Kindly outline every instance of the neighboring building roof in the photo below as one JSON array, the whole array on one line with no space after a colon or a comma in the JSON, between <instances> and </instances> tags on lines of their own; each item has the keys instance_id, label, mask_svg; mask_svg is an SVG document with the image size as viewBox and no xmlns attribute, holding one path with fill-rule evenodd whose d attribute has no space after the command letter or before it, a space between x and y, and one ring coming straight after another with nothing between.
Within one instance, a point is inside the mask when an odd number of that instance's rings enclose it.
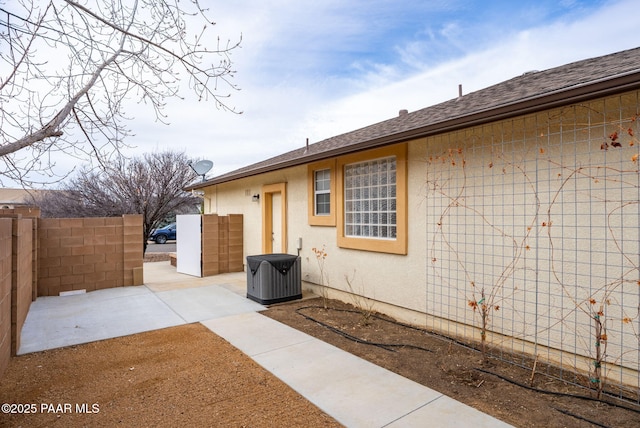
<instances>
[{"instance_id":1,"label":"neighboring building roof","mask_svg":"<svg viewBox=\"0 0 640 428\"><path fill-rule=\"evenodd\" d=\"M429 107L330 138L236 170L190 186L186 190L191 190L319 160L339 155L409 140L529 113L640 88L640 47L612 54L580 61L543 71L530 72L484 89Z\"/></svg>"},{"instance_id":2,"label":"neighboring building roof","mask_svg":"<svg viewBox=\"0 0 640 428\"><path fill-rule=\"evenodd\" d=\"M41 191L33 190L18 189L6 188L0 188L0 208L6 207L10 207L27 205L31 205L33 200L33 195Z\"/></svg>"}]
</instances>

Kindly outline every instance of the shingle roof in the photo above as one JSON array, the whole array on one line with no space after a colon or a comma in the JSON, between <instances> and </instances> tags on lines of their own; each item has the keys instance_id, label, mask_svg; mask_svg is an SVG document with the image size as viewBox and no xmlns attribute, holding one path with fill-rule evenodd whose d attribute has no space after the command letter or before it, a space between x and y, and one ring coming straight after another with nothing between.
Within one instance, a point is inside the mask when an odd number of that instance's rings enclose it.
<instances>
[{"instance_id":1,"label":"shingle roof","mask_svg":"<svg viewBox=\"0 0 640 428\"><path fill-rule=\"evenodd\" d=\"M576 62L543 71L530 72L500 83L439 104L323 140L245 167L191 186L187 189L200 188L262 173L311 162L338 155L426 136L518 115L634 89L640 87L640 47L612 54Z\"/></svg>"}]
</instances>

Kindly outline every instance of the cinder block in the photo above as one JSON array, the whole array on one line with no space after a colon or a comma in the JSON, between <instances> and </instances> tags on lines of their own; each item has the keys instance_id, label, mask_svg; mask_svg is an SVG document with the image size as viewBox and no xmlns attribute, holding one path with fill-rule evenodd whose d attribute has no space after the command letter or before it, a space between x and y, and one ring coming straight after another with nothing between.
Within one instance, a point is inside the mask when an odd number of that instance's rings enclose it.
<instances>
[{"instance_id":1,"label":"cinder block","mask_svg":"<svg viewBox=\"0 0 640 428\"><path fill-rule=\"evenodd\" d=\"M129 234L125 233L122 237L122 241L124 244L126 246L130 244L138 244L142 245L142 234L138 233L133 234Z\"/></svg>"},{"instance_id":2,"label":"cinder block","mask_svg":"<svg viewBox=\"0 0 640 428\"><path fill-rule=\"evenodd\" d=\"M238 262L240 263L230 263L229 266L229 272L242 272L244 271L244 267L242 262Z\"/></svg>"},{"instance_id":3,"label":"cinder block","mask_svg":"<svg viewBox=\"0 0 640 428\"><path fill-rule=\"evenodd\" d=\"M42 240L41 238L39 245L43 248L57 248L61 246L60 243L60 238L43 238Z\"/></svg>"},{"instance_id":4,"label":"cinder block","mask_svg":"<svg viewBox=\"0 0 640 428\"><path fill-rule=\"evenodd\" d=\"M95 264L95 271L98 272L111 272L116 270L116 263L112 262L108 262L104 262Z\"/></svg>"},{"instance_id":5,"label":"cinder block","mask_svg":"<svg viewBox=\"0 0 640 428\"><path fill-rule=\"evenodd\" d=\"M60 223L61 219L47 218L40 218L38 224L39 222L39 227L41 231L47 229L60 227Z\"/></svg>"},{"instance_id":6,"label":"cinder block","mask_svg":"<svg viewBox=\"0 0 640 428\"><path fill-rule=\"evenodd\" d=\"M111 251L111 252L102 253L105 255L105 262L108 263L122 264L123 260L123 254L120 252L115 251Z\"/></svg>"},{"instance_id":7,"label":"cinder block","mask_svg":"<svg viewBox=\"0 0 640 428\"><path fill-rule=\"evenodd\" d=\"M130 259L138 259L142 260L143 256L143 245L140 241L139 243L134 243L124 246L122 252L125 259L129 258Z\"/></svg>"},{"instance_id":8,"label":"cinder block","mask_svg":"<svg viewBox=\"0 0 640 428\"><path fill-rule=\"evenodd\" d=\"M117 281L122 280L123 274L122 270L122 266L118 266L115 270L111 271L106 271L105 274L105 279L108 280L112 280Z\"/></svg>"},{"instance_id":9,"label":"cinder block","mask_svg":"<svg viewBox=\"0 0 640 428\"><path fill-rule=\"evenodd\" d=\"M123 224L125 227L130 226L140 227L141 229L143 222L143 220L141 215L135 214L137 215L123 215Z\"/></svg>"},{"instance_id":10,"label":"cinder block","mask_svg":"<svg viewBox=\"0 0 640 428\"><path fill-rule=\"evenodd\" d=\"M40 295L43 296L59 296L60 292L62 291L59 284L58 286L50 286L43 291ZM39 292L40 294L40 290L39 288Z\"/></svg>"},{"instance_id":11,"label":"cinder block","mask_svg":"<svg viewBox=\"0 0 640 428\"><path fill-rule=\"evenodd\" d=\"M68 275L60 277L60 291L67 291L73 289L72 287L70 288L68 287L74 285L83 284L84 275L80 274L76 274L72 275Z\"/></svg>"},{"instance_id":12,"label":"cinder block","mask_svg":"<svg viewBox=\"0 0 640 428\"><path fill-rule=\"evenodd\" d=\"M61 265L79 265L83 263L83 256L81 255L70 255L72 256L68 256L60 257L60 261Z\"/></svg>"},{"instance_id":13,"label":"cinder block","mask_svg":"<svg viewBox=\"0 0 640 428\"><path fill-rule=\"evenodd\" d=\"M142 227L140 226L126 226L126 224L123 228L123 234L125 238L125 243L127 237L137 237L137 239L141 241L142 239Z\"/></svg>"},{"instance_id":14,"label":"cinder block","mask_svg":"<svg viewBox=\"0 0 640 428\"><path fill-rule=\"evenodd\" d=\"M119 260L122 258L122 254L118 254L118 252L115 245L95 245L94 248L94 254L101 254L105 255L105 261L113 260L114 258Z\"/></svg>"},{"instance_id":15,"label":"cinder block","mask_svg":"<svg viewBox=\"0 0 640 428\"><path fill-rule=\"evenodd\" d=\"M122 245L123 243L123 237L121 231L119 232L121 233L116 233L112 235L105 235L105 244L110 245L114 245L118 244ZM141 236L139 240L142 240Z\"/></svg>"},{"instance_id":16,"label":"cinder block","mask_svg":"<svg viewBox=\"0 0 640 428\"><path fill-rule=\"evenodd\" d=\"M118 282L115 280L105 280L103 281L99 281L95 283L94 284L95 289L97 290L101 289L114 288L118 286Z\"/></svg>"},{"instance_id":17,"label":"cinder block","mask_svg":"<svg viewBox=\"0 0 640 428\"><path fill-rule=\"evenodd\" d=\"M72 228L81 228L83 225L83 219L81 218L68 218L66 219L59 219L59 227L71 229Z\"/></svg>"},{"instance_id":18,"label":"cinder block","mask_svg":"<svg viewBox=\"0 0 640 428\"><path fill-rule=\"evenodd\" d=\"M122 218L120 217L107 217L109 218L105 218L105 226L122 226L123 222Z\"/></svg>"},{"instance_id":19,"label":"cinder block","mask_svg":"<svg viewBox=\"0 0 640 428\"><path fill-rule=\"evenodd\" d=\"M62 247L58 246L56 247L46 248L46 253L39 256L41 260L48 257L59 257L72 255L72 251L73 247L69 246ZM44 250L41 247L40 251Z\"/></svg>"},{"instance_id":20,"label":"cinder block","mask_svg":"<svg viewBox=\"0 0 640 428\"><path fill-rule=\"evenodd\" d=\"M93 228L78 227L76 228L72 228L71 231L72 231L71 235L74 236L92 236L96 233L95 232Z\"/></svg>"},{"instance_id":21,"label":"cinder block","mask_svg":"<svg viewBox=\"0 0 640 428\"><path fill-rule=\"evenodd\" d=\"M104 281L106 280L106 276L105 272L91 272L93 273L88 273L84 274L84 283L88 288L90 284L99 282Z\"/></svg>"},{"instance_id":22,"label":"cinder block","mask_svg":"<svg viewBox=\"0 0 640 428\"><path fill-rule=\"evenodd\" d=\"M91 255L95 254L95 247L91 245L84 245L86 246L82 246L72 247L72 255L74 256L78 256Z\"/></svg>"},{"instance_id":23,"label":"cinder block","mask_svg":"<svg viewBox=\"0 0 640 428\"><path fill-rule=\"evenodd\" d=\"M142 266L142 262L134 261L125 261L124 264L124 271L126 272L130 271L139 267L141 268Z\"/></svg>"},{"instance_id":24,"label":"cinder block","mask_svg":"<svg viewBox=\"0 0 640 428\"><path fill-rule=\"evenodd\" d=\"M73 273L73 267L71 266L56 266L58 267L54 267L48 268L46 273L42 271L42 275L45 277L50 277L47 279L51 279L51 277L58 277L70 275Z\"/></svg>"},{"instance_id":25,"label":"cinder block","mask_svg":"<svg viewBox=\"0 0 640 428\"><path fill-rule=\"evenodd\" d=\"M47 229L42 231L42 235L46 237L47 238L57 238L71 236L71 229L67 228L49 228Z\"/></svg>"},{"instance_id":26,"label":"cinder block","mask_svg":"<svg viewBox=\"0 0 640 428\"><path fill-rule=\"evenodd\" d=\"M92 264L97 265L106 263L105 262L106 258L104 254L88 254L83 256L83 263L86 264Z\"/></svg>"},{"instance_id":27,"label":"cinder block","mask_svg":"<svg viewBox=\"0 0 640 428\"><path fill-rule=\"evenodd\" d=\"M48 268L52 267L61 266L62 264L62 257L51 257L44 259L40 260L40 268Z\"/></svg>"},{"instance_id":28,"label":"cinder block","mask_svg":"<svg viewBox=\"0 0 640 428\"><path fill-rule=\"evenodd\" d=\"M97 236L110 236L114 235L115 231L116 228L112 226L105 226L101 227L95 227L94 229L96 237Z\"/></svg>"},{"instance_id":29,"label":"cinder block","mask_svg":"<svg viewBox=\"0 0 640 428\"><path fill-rule=\"evenodd\" d=\"M133 269L132 268L133 278L133 284L131 285L142 285L144 284L143 275L143 267L141 266Z\"/></svg>"},{"instance_id":30,"label":"cinder block","mask_svg":"<svg viewBox=\"0 0 640 428\"><path fill-rule=\"evenodd\" d=\"M45 290L48 288L55 287L59 287L60 283L60 277L46 277L44 278L39 278L38 284L39 290L41 286ZM51 295L49 294L44 294L47 295Z\"/></svg>"},{"instance_id":31,"label":"cinder block","mask_svg":"<svg viewBox=\"0 0 640 428\"><path fill-rule=\"evenodd\" d=\"M105 245L106 243L106 236L104 235L93 235L89 236L83 236L84 240L83 245L87 246L100 245Z\"/></svg>"},{"instance_id":32,"label":"cinder block","mask_svg":"<svg viewBox=\"0 0 640 428\"><path fill-rule=\"evenodd\" d=\"M204 253L213 252L217 252L219 247L217 239L216 241L211 241L203 242L202 246L202 250Z\"/></svg>"},{"instance_id":33,"label":"cinder block","mask_svg":"<svg viewBox=\"0 0 640 428\"><path fill-rule=\"evenodd\" d=\"M69 237L64 237L60 238L59 245L61 247L74 247L81 246L84 244L84 240L83 236L67 236Z\"/></svg>"},{"instance_id":34,"label":"cinder block","mask_svg":"<svg viewBox=\"0 0 640 428\"><path fill-rule=\"evenodd\" d=\"M74 265L72 269L73 271L73 275L84 275L92 273L96 272L95 271L95 266L92 264L82 264L80 265Z\"/></svg>"},{"instance_id":35,"label":"cinder block","mask_svg":"<svg viewBox=\"0 0 640 428\"><path fill-rule=\"evenodd\" d=\"M82 219L82 223L83 227L87 228L91 228L100 227L105 225L105 218L97 217L90 217L88 218L84 218Z\"/></svg>"},{"instance_id":36,"label":"cinder block","mask_svg":"<svg viewBox=\"0 0 640 428\"><path fill-rule=\"evenodd\" d=\"M133 273L130 271L125 271L123 277L123 283L122 281L123 286L132 286L134 285L133 280Z\"/></svg>"}]
</instances>

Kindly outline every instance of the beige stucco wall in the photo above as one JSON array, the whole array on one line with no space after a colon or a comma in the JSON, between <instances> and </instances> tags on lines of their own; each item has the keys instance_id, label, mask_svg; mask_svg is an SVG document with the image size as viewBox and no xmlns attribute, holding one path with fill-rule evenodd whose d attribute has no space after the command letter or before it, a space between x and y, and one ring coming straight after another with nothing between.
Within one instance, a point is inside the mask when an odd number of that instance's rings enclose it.
<instances>
[{"instance_id":1,"label":"beige stucco wall","mask_svg":"<svg viewBox=\"0 0 640 428\"><path fill-rule=\"evenodd\" d=\"M609 373L634 383L638 360L637 308L640 301L637 285L639 253L639 213L638 130L639 92L629 93L408 142L408 255L397 255L337 248L335 227L308 225L307 166L299 166L206 189L206 212L245 214L245 255L261 253L261 202L252 202L252 194L260 194L262 185L287 182L288 252L295 255L297 238L302 238L302 277L308 284L321 283L329 286L329 296L375 308L405 321L445 331L452 335L479 339L479 316L469 304L482 302L481 289L492 296L488 339L530 355L545 347L547 359L587 371L594 356L594 314L603 306L609 360L627 368ZM312 249L325 247L326 258L319 261ZM367 301L351 296L351 292L371 300Z\"/></svg>"},{"instance_id":2,"label":"beige stucco wall","mask_svg":"<svg viewBox=\"0 0 640 428\"><path fill-rule=\"evenodd\" d=\"M327 255L324 261L324 284L341 291L354 292L372 299L423 312L425 307L425 268L424 257L426 244L425 239L425 207L424 162L425 140L409 143L408 151L409 173L408 190L409 197L408 208L409 237L407 256L347 249L336 247L336 226L312 226L308 225L307 166L300 166L216 186L205 188L205 212L214 212L220 215L243 212L245 218L244 227L245 256L261 253L262 231L261 202L252 202L252 195L261 193L262 185L285 182L287 187L287 253L297 254L297 239L302 238L302 248L299 253L302 259L302 276L304 281L311 283L320 283L320 265L313 248L324 248ZM347 281L346 276L351 283L352 291Z\"/></svg>"}]
</instances>

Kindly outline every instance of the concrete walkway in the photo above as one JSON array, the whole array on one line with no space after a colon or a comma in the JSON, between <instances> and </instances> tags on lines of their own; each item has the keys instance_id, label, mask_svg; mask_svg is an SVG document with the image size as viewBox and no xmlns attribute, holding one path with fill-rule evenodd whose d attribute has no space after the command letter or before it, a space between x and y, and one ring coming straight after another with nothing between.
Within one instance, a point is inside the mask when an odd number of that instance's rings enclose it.
<instances>
[{"instance_id":1,"label":"concrete walkway","mask_svg":"<svg viewBox=\"0 0 640 428\"><path fill-rule=\"evenodd\" d=\"M104 290L58 297L39 297L32 305L23 330L19 354L83 343L195 322L200 322L249 356L300 394L347 427L505 427L509 425L439 393L260 314L266 308L246 298L246 273L225 274L204 278L197 278L177 273L168 262L145 263L144 271L145 285Z\"/></svg>"}]
</instances>

